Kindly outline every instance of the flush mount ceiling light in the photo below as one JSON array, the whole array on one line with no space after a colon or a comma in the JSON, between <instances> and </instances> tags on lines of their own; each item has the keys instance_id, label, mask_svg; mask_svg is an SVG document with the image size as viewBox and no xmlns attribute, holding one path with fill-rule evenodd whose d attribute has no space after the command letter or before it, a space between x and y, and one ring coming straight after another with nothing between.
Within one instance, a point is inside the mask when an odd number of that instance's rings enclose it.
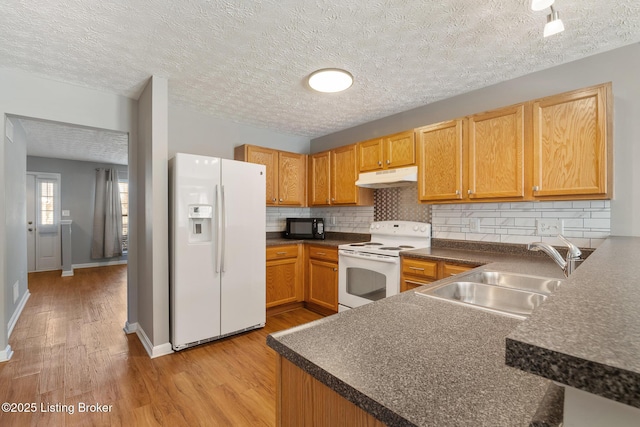
<instances>
[{"instance_id":1,"label":"flush mount ceiling light","mask_svg":"<svg viewBox=\"0 0 640 427\"><path fill-rule=\"evenodd\" d=\"M531 9L534 11L540 11L545 9L551 6L554 2L554 0L532 0L531 3Z\"/></svg>"},{"instance_id":2,"label":"flush mount ceiling light","mask_svg":"<svg viewBox=\"0 0 640 427\"><path fill-rule=\"evenodd\" d=\"M317 91L327 93L331 93L343 91L349 88L353 83L353 76L345 70L332 68L328 68L315 71L308 77L308 83L311 88Z\"/></svg>"},{"instance_id":3,"label":"flush mount ceiling light","mask_svg":"<svg viewBox=\"0 0 640 427\"><path fill-rule=\"evenodd\" d=\"M557 11L551 6L551 13L547 17L547 22L544 28L543 36L546 37L562 32L565 29L562 21L559 16L559 12Z\"/></svg>"}]
</instances>

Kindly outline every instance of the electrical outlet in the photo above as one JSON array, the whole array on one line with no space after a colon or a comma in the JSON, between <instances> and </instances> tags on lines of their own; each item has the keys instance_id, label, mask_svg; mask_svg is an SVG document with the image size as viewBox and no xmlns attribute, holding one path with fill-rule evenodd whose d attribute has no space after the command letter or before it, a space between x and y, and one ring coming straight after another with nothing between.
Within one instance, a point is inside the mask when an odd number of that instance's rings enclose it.
<instances>
[{"instance_id":1,"label":"electrical outlet","mask_svg":"<svg viewBox=\"0 0 640 427\"><path fill-rule=\"evenodd\" d=\"M478 218L471 218L469 221L469 227L471 232L478 233L480 230L480 219Z\"/></svg>"},{"instance_id":2,"label":"electrical outlet","mask_svg":"<svg viewBox=\"0 0 640 427\"><path fill-rule=\"evenodd\" d=\"M15 304L19 297L19 281L16 281L13 286L13 304L14 302Z\"/></svg>"},{"instance_id":3,"label":"electrical outlet","mask_svg":"<svg viewBox=\"0 0 640 427\"><path fill-rule=\"evenodd\" d=\"M70 210L62 210L62 216L65 217L69 217L70 215Z\"/></svg>"},{"instance_id":4,"label":"electrical outlet","mask_svg":"<svg viewBox=\"0 0 640 427\"><path fill-rule=\"evenodd\" d=\"M564 232L564 224L563 220L557 219L536 219L536 234L540 236L556 236Z\"/></svg>"},{"instance_id":5,"label":"electrical outlet","mask_svg":"<svg viewBox=\"0 0 640 427\"><path fill-rule=\"evenodd\" d=\"M336 217L330 217L330 225L336 225Z\"/></svg>"}]
</instances>

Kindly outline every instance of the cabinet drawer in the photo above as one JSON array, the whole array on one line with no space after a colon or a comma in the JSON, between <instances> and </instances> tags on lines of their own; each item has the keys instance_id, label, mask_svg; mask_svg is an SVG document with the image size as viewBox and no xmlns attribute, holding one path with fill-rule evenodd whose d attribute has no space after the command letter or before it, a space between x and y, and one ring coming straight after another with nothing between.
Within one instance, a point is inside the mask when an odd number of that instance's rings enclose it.
<instances>
[{"instance_id":1,"label":"cabinet drawer","mask_svg":"<svg viewBox=\"0 0 640 427\"><path fill-rule=\"evenodd\" d=\"M403 292L414 289L433 282L436 279L425 278L414 276L406 276L403 274L400 287L400 291Z\"/></svg>"},{"instance_id":2,"label":"cabinet drawer","mask_svg":"<svg viewBox=\"0 0 640 427\"><path fill-rule=\"evenodd\" d=\"M437 277L438 263L433 261L428 261L408 259L404 258L402 261L402 273L420 277L436 279Z\"/></svg>"},{"instance_id":3,"label":"cabinet drawer","mask_svg":"<svg viewBox=\"0 0 640 427\"><path fill-rule=\"evenodd\" d=\"M266 251L266 260L282 259L287 258L293 258L298 256L298 245L286 245L282 246L267 247Z\"/></svg>"},{"instance_id":4,"label":"cabinet drawer","mask_svg":"<svg viewBox=\"0 0 640 427\"><path fill-rule=\"evenodd\" d=\"M338 262L338 253L337 249L329 247L321 246L309 246L309 258L324 260Z\"/></svg>"},{"instance_id":5,"label":"cabinet drawer","mask_svg":"<svg viewBox=\"0 0 640 427\"><path fill-rule=\"evenodd\" d=\"M465 272L475 268L475 266L465 265L461 265L449 264L445 263L443 266L443 278L445 278Z\"/></svg>"}]
</instances>

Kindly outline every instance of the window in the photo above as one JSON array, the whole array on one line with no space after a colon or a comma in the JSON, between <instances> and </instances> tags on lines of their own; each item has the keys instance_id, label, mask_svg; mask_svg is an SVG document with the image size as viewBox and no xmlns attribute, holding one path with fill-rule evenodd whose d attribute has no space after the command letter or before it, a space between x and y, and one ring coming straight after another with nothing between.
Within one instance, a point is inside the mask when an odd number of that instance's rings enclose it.
<instances>
[{"instance_id":1,"label":"window","mask_svg":"<svg viewBox=\"0 0 640 427\"><path fill-rule=\"evenodd\" d=\"M59 185L59 175L55 174L38 174L36 177L37 222L38 228L40 233L55 233L58 231L59 219L59 206L60 202Z\"/></svg>"},{"instance_id":2,"label":"window","mask_svg":"<svg viewBox=\"0 0 640 427\"><path fill-rule=\"evenodd\" d=\"M120 199L122 215L122 246L123 252L128 252L128 210L129 202L128 181L119 180L118 186L119 184Z\"/></svg>"}]
</instances>

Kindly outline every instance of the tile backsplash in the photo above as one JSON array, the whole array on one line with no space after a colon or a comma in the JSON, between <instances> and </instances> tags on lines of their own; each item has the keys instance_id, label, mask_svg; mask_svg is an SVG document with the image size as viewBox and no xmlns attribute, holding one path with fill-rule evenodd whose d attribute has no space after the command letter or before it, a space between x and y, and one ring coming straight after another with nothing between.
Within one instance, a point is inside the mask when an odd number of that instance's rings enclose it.
<instances>
[{"instance_id":1,"label":"tile backsplash","mask_svg":"<svg viewBox=\"0 0 640 427\"><path fill-rule=\"evenodd\" d=\"M526 202L510 203L488 203L433 205L431 209L433 237L445 239L481 241L524 244L536 241L542 241L555 245L564 246L556 237L536 235L536 220L562 220L564 224L564 235L581 248L595 248L610 235L610 200L599 201ZM480 227L478 232L471 232L470 221L477 218Z\"/></svg>"},{"instance_id":2,"label":"tile backsplash","mask_svg":"<svg viewBox=\"0 0 640 427\"><path fill-rule=\"evenodd\" d=\"M317 217L324 218L326 231L332 232L355 233L359 233L368 234L370 225L373 220L374 212L374 207L370 206L364 207L331 207L301 208L286 208L268 207L266 214L266 232L276 232L285 230L287 217Z\"/></svg>"},{"instance_id":3,"label":"tile backsplash","mask_svg":"<svg viewBox=\"0 0 640 427\"><path fill-rule=\"evenodd\" d=\"M579 247L586 248L595 248L610 235L610 204L609 200L599 201L518 202L510 203L478 203L435 205L417 204L417 185L407 187L380 189L375 190L374 198L375 207L267 208L266 232L279 232L285 229L287 217L321 217L325 219L326 231L350 233L369 233L370 223L374 221L393 220L401 220L431 222L433 237L443 239L525 244L536 241L541 241L556 245L563 246L555 236L537 236L536 220L562 220L564 228L563 234ZM479 231L471 232L470 221L476 219L479 224Z\"/></svg>"}]
</instances>

